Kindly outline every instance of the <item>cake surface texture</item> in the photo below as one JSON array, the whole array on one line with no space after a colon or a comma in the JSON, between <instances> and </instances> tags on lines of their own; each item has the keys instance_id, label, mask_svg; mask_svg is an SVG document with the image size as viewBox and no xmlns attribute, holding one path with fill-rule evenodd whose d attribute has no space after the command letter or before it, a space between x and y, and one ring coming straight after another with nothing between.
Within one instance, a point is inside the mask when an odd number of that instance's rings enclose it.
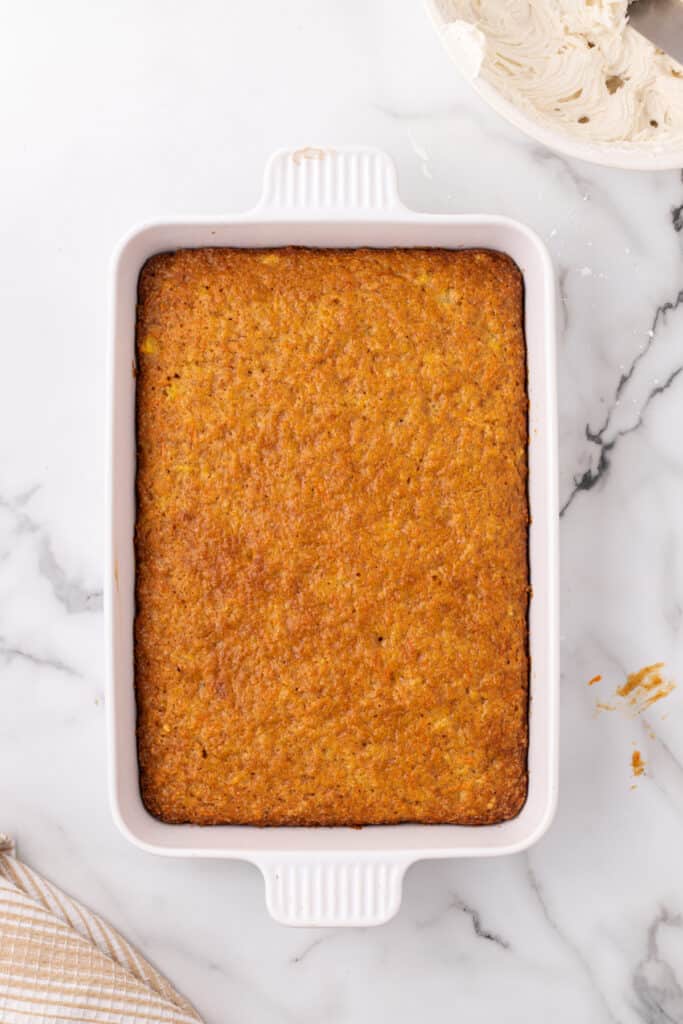
<instances>
[{"instance_id":1,"label":"cake surface texture","mask_svg":"<svg viewBox=\"0 0 683 1024\"><path fill-rule=\"evenodd\" d=\"M285 250L213 249L181 250L151 257L140 274L136 348L137 484L135 666L141 792L148 811L167 822L273 825L356 825L403 822L492 824L517 816L527 796L528 671L528 595L527 403L522 277L505 254L476 250L401 249Z\"/></svg>"}]
</instances>

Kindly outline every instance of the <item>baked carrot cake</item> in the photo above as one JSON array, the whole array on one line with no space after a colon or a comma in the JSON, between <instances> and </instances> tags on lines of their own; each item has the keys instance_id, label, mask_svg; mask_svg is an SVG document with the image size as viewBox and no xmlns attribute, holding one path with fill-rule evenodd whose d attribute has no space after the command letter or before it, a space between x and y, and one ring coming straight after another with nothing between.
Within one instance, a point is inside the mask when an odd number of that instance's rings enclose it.
<instances>
[{"instance_id":1,"label":"baked carrot cake","mask_svg":"<svg viewBox=\"0 0 683 1024\"><path fill-rule=\"evenodd\" d=\"M137 324L137 476L135 664L141 792L148 811L167 822L273 825L356 825L404 822L478 824L501 822L518 814L527 796L528 695L527 407L522 278L513 261L498 252L471 250L283 250L198 249L163 253L148 260L140 276Z\"/></svg>"}]
</instances>

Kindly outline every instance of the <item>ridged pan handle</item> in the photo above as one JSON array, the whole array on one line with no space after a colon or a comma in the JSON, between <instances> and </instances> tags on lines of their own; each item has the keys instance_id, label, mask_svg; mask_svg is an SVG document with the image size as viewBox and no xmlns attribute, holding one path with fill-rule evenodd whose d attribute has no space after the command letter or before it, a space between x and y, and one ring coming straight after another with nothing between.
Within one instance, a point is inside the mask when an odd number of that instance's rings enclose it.
<instances>
[{"instance_id":1,"label":"ridged pan handle","mask_svg":"<svg viewBox=\"0 0 683 1024\"><path fill-rule=\"evenodd\" d=\"M258 207L260 213L267 212L277 217L292 216L298 219L310 216L328 219L362 217L371 214L374 220L383 212L389 213L402 207L397 192L396 166L386 153L371 147L338 148L310 147L293 150L282 150L274 153L266 165L263 194Z\"/></svg>"},{"instance_id":2,"label":"ridged pan handle","mask_svg":"<svg viewBox=\"0 0 683 1024\"><path fill-rule=\"evenodd\" d=\"M403 877L410 861L382 855L371 858L366 855L352 856L336 856L289 854L257 861L265 879L267 907L272 917L281 924L316 927L370 926L384 923L397 913L401 902Z\"/></svg>"}]
</instances>

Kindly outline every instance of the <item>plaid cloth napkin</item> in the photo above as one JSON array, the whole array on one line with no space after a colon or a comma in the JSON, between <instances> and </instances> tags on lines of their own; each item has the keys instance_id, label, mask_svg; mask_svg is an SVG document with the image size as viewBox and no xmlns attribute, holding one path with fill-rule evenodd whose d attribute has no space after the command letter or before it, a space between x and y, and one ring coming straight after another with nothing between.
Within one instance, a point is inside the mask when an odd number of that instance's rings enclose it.
<instances>
[{"instance_id":1,"label":"plaid cloth napkin","mask_svg":"<svg viewBox=\"0 0 683 1024\"><path fill-rule=\"evenodd\" d=\"M201 1024L201 1018L189 1003L111 926L16 859L12 840L0 833L0 1021L4 1024L46 1024L57 1021L93 1024Z\"/></svg>"}]
</instances>

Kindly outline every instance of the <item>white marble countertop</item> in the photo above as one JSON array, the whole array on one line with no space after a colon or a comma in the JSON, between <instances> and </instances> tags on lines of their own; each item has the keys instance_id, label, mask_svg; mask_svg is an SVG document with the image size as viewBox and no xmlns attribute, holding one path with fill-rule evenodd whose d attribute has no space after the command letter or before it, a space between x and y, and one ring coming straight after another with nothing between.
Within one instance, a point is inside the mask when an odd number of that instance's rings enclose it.
<instances>
[{"instance_id":1,"label":"white marble countertop","mask_svg":"<svg viewBox=\"0 0 683 1024\"><path fill-rule=\"evenodd\" d=\"M3 190L1 271L0 648L3 712L0 721L0 828L16 835L23 858L119 926L202 1011L208 1022L442 1022L683 1022L683 686L641 716L595 710L633 670L663 660L668 677L683 682L683 403L683 186L679 173L628 173L568 161L529 141L487 110L458 79L416 0L306 0L241 4L215 0L53 4L44 0L7 9L1 45ZM422 210L505 213L530 223L547 241L558 271L563 301L559 357L562 580L562 756L559 812L550 833L527 854L503 859L418 864L407 874L400 916L384 927L359 931L294 930L276 926L266 914L262 880L256 869L239 863L169 861L140 852L117 834L106 795L102 608L106 273L113 245L130 226L148 217L241 210L256 201L265 157L276 147L321 142L378 144L396 159L404 201ZM646 774L634 781L630 760L636 746L646 761Z\"/></svg>"}]
</instances>

